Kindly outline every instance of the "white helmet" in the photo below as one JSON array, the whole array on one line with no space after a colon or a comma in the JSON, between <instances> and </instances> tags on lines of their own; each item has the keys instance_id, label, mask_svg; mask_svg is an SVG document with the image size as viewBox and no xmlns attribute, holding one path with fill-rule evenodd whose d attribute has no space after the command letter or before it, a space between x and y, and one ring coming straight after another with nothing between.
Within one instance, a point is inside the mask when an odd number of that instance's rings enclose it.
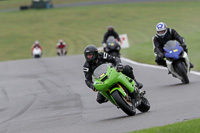
<instances>
[{"instance_id":1,"label":"white helmet","mask_svg":"<svg viewBox=\"0 0 200 133\"><path fill-rule=\"evenodd\" d=\"M60 38L59 43L63 43L63 40L61 39Z\"/></svg>"},{"instance_id":2,"label":"white helmet","mask_svg":"<svg viewBox=\"0 0 200 133\"><path fill-rule=\"evenodd\" d=\"M37 41L36 39L35 44L37 44L38 46L39 42L38 39Z\"/></svg>"},{"instance_id":3,"label":"white helmet","mask_svg":"<svg viewBox=\"0 0 200 133\"><path fill-rule=\"evenodd\" d=\"M156 26L157 35L163 37L164 37L165 33L166 35L167 29L167 25L163 22L159 22ZM161 31L166 31L163 33L158 33Z\"/></svg>"}]
</instances>

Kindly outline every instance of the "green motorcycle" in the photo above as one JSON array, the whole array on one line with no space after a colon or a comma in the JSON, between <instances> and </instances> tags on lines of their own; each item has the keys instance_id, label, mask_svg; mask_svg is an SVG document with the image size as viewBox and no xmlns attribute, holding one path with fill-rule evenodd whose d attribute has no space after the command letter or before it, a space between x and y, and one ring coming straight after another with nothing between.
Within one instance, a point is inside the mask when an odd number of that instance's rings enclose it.
<instances>
[{"instance_id":1,"label":"green motorcycle","mask_svg":"<svg viewBox=\"0 0 200 133\"><path fill-rule=\"evenodd\" d=\"M95 80L93 84L97 91L98 91L107 99L112 103L123 110L127 115L132 116L136 114L136 107L139 111L143 112L147 112L150 108L150 104L148 100L144 97L145 91L141 91L135 86L135 82L132 79L125 75L120 72L116 71L116 69L110 65L108 64L103 64L98 67L95 70L93 74Z\"/></svg>"}]
</instances>

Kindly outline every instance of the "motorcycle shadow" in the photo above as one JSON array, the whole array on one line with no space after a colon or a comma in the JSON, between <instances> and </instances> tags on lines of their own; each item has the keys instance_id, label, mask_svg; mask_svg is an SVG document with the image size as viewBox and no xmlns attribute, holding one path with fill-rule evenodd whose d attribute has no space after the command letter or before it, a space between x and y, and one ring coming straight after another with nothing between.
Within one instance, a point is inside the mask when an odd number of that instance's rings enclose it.
<instances>
[{"instance_id":1,"label":"motorcycle shadow","mask_svg":"<svg viewBox=\"0 0 200 133\"><path fill-rule=\"evenodd\" d=\"M138 116L146 114L152 112L150 111L143 113L138 111L138 113L137 113L133 116L129 116L125 114L126 115L122 116L110 118L99 120L102 122L106 122L118 120L129 118L138 117Z\"/></svg>"},{"instance_id":2,"label":"motorcycle shadow","mask_svg":"<svg viewBox=\"0 0 200 133\"><path fill-rule=\"evenodd\" d=\"M191 84L178 83L174 84L169 84L171 85L167 84L169 85L165 85L159 88L166 88L164 89L169 88L173 89L177 87L186 86L190 85Z\"/></svg>"}]
</instances>

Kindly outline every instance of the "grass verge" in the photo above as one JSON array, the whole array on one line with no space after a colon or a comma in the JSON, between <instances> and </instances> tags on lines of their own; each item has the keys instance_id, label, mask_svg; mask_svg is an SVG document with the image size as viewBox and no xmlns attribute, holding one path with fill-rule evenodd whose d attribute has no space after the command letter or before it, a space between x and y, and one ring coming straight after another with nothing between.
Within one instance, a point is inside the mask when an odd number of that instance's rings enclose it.
<instances>
[{"instance_id":1,"label":"grass verge","mask_svg":"<svg viewBox=\"0 0 200 133\"><path fill-rule=\"evenodd\" d=\"M30 5L32 4L32 0L2 0L4 1L0 1L0 10L3 9L7 9L18 8L23 5L31 6ZM98 1L100 0L52 0L53 5L62 4L68 4L82 2Z\"/></svg>"},{"instance_id":2,"label":"grass verge","mask_svg":"<svg viewBox=\"0 0 200 133\"><path fill-rule=\"evenodd\" d=\"M0 61L23 59L31 58L30 51L30 47L35 40L39 40L44 48L44 57L49 57L56 56L56 52L55 45L60 38L66 41L69 46L69 55L78 54L82 54L86 45L93 44L97 46L101 46L102 39L108 25L113 25L119 34L128 34L130 49L122 49L122 55L133 60L144 63L155 64L152 46L152 38L155 34L155 26L158 22L163 21L167 23L168 27L174 28L178 31L180 35L185 37L189 50L189 56L192 62L195 66L194 70L200 71L200 60L198 59L200 46L199 44L200 40L200 30L199 25L200 19L199 15L200 9L200 1L192 1L190 2L162 2L136 3L120 4L74 7L51 9L31 10L14 12L0 13L0 30L1 28L0 37L1 35L0 44Z\"/></svg>"},{"instance_id":3,"label":"grass verge","mask_svg":"<svg viewBox=\"0 0 200 133\"><path fill-rule=\"evenodd\" d=\"M177 123L164 126L160 127L155 127L147 129L137 131L129 132L130 133L199 133L200 131L200 119L193 119L195 120L191 120Z\"/></svg>"}]
</instances>

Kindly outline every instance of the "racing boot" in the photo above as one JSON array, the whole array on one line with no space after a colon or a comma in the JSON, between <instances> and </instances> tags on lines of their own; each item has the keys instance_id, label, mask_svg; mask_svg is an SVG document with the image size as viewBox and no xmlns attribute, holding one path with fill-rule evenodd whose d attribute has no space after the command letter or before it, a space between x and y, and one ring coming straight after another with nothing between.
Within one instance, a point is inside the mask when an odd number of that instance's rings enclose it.
<instances>
[{"instance_id":1,"label":"racing boot","mask_svg":"<svg viewBox=\"0 0 200 133\"><path fill-rule=\"evenodd\" d=\"M168 74L171 74L171 71L168 70Z\"/></svg>"},{"instance_id":2,"label":"racing boot","mask_svg":"<svg viewBox=\"0 0 200 133\"><path fill-rule=\"evenodd\" d=\"M188 54L188 50L185 45L184 51ZM190 68L194 68L194 66L190 61Z\"/></svg>"},{"instance_id":3,"label":"racing boot","mask_svg":"<svg viewBox=\"0 0 200 133\"><path fill-rule=\"evenodd\" d=\"M194 66L190 61L190 68L194 68Z\"/></svg>"},{"instance_id":4,"label":"racing boot","mask_svg":"<svg viewBox=\"0 0 200 133\"><path fill-rule=\"evenodd\" d=\"M96 101L100 104L107 102L109 101L102 95L100 95L102 94L98 92Z\"/></svg>"},{"instance_id":5,"label":"racing boot","mask_svg":"<svg viewBox=\"0 0 200 133\"><path fill-rule=\"evenodd\" d=\"M136 84L136 86L139 90L140 89L143 87L143 84L138 82L139 81L134 80Z\"/></svg>"}]
</instances>

